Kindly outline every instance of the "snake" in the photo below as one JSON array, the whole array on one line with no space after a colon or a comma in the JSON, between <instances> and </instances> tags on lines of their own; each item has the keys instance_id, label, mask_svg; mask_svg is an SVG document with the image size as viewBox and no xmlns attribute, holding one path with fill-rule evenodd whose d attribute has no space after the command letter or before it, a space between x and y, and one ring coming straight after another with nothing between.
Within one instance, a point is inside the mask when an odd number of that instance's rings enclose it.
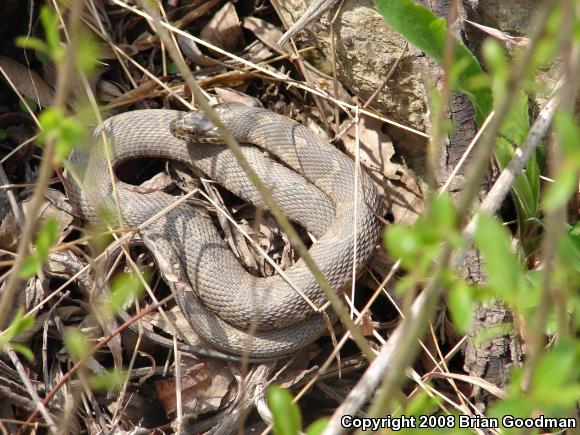
<instances>
[{"instance_id":1,"label":"snake","mask_svg":"<svg viewBox=\"0 0 580 435\"><path fill-rule=\"evenodd\" d=\"M224 354L262 359L277 359L291 354L313 342L328 329L328 316L320 309L327 301L326 295L304 260L300 259L280 274L259 278L246 270L232 252L209 217L184 201L174 205L178 197L162 191L145 190L121 181L115 171L127 160L143 158L173 160L193 167L234 194L257 207L267 209L266 203L207 115L201 111L186 112L167 109L140 109L113 115L93 130L90 147L76 147L69 158L66 178L69 199L84 220L97 223L108 213L120 212L121 225L140 228L140 235L157 261L163 261L187 279L189 286L175 295L178 306L192 328L207 346ZM339 291L348 285L368 260L375 249L380 229L380 198L368 174L356 168L353 160L303 125L287 117L268 110L236 103L222 103L212 108L240 145L244 156L288 219L303 226L315 239L308 252L333 290ZM166 282L177 278L164 276Z\"/></svg>"}]
</instances>

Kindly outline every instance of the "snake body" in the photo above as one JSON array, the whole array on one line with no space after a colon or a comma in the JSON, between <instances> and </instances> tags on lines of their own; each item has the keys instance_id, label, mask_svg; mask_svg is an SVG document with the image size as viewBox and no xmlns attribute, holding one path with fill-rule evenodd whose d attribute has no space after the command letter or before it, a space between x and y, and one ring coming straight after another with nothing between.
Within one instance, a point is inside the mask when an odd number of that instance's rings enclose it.
<instances>
[{"instance_id":1,"label":"snake body","mask_svg":"<svg viewBox=\"0 0 580 435\"><path fill-rule=\"evenodd\" d=\"M354 243L356 239L356 271L366 262L374 249L379 231L379 197L368 176L361 171L357 180L353 161L302 125L288 118L263 109L228 103L214 107L221 120L238 142L257 146L243 145L244 155L261 179L271 190L273 196L288 218L301 224L318 239L308 251L332 287L338 290L352 279ZM245 352L254 358L273 358L288 354L310 343L322 334L326 327L323 315L313 311L307 302L281 276L258 278L246 272L208 219L183 202L141 230L142 237L151 251L169 264L184 270L194 291L177 292L176 299L187 320L200 337L211 346L229 354L240 355ZM263 200L225 145L216 144L215 128L203 113L152 109L128 112L108 118L93 134L95 144L89 149L77 148L70 157L71 173L68 178L70 200L88 221L99 221L99 205L114 210L117 202L126 226L137 227L177 200L174 196L159 191L144 193L116 179L114 192L107 156L108 149L113 169L126 160L143 157L173 159L196 167L235 194L259 207L265 207ZM303 261L299 261L285 271L286 277L318 307L326 302L325 295ZM264 149L282 161L286 166L264 157Z\"/></svg>"}]
</instances>

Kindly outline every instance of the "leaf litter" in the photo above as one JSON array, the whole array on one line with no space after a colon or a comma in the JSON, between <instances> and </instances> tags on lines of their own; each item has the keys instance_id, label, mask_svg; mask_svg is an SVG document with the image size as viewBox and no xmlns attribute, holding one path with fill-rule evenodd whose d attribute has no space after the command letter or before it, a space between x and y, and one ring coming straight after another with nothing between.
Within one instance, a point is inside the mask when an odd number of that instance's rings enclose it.
<instances>
[{"instance_id":1,"label":"leaf litter","mask_svg":"<svg viewBox=\"0 0 580 435\"><path fill-rule=\"evenodd\" d=\"M69 430L129 432L137 427L165 433L180 415L195 428L233 428L244 422L239 416L250 411L263 395L263 387L273 380L293 389L324 378L324 383L314 389L312 397L321 402L307 417L320 416L325 405L334 406L365 368L365 358L351 345L344 347L340 362L331 362L324 375L319 369L334 348L330 337L324 337L287 360L269 365L264 373L255 364L241 370L237 364L203 356L194 356L161 346L138 334L138 326L111 341L108 350L92 355L82 376L102 375L107 369L128 367L126 385L118 392L80 392L85 403L71 417ZM58 222L59 241L43 270L23 284L17 305L36 312L36 325L20 338L41 356L26 366L39 391L49 391L73 363L62 341L67 328L76 327L89 334L91 343L111 333L122 323L119 319L98 317L93 307L106 294L101 287L115 273L132 270L133 260L151 272L150 288L158 301L177 289L183 278L170 263L157 265L176 287L168 289L135 234L115 265L94 260L112 240L109 229L84 226L66 200L59 178L55 178L38 222L53 216ZM185 110L191 95L145 19L112 1L87 8L85 19L101 49L99 71L88 86L110 115L134 109L166 107ZM288 43L281 47L276 44L283 32L274 10L266 4L254 10L236 3L198 0L182 6L169 1L165 6L168 19L176 27L254 64L301 81L304 73L309 84L333 94L334 80L322 70L328 71L328 63L314 47L302 46L297 54ZM203 196L193 197L189 203L211 217L244 267L259 276L268 276L276 272L255 247L260 246L280 268L287 268L297 260L296 253L269 213L262 212L209 181L198 182L198 174L177 165L141 165L139 172L125 168L127 178L139 191L161 190L179 195L181 191L202 190L238 224L223 218ZM295 118L325 138L333 138L327 126L334 122L333 105L325 98L318 105L312 95L177 34L179 46L200 85L214 101L235 102L264 107ZM34 184L38 164L31 138L39 108L50 105L54 95L55 73L50 63L23 60L22 51L14 46L0 58L4 74L2 86L10 90L11 99L0 108L0 139L2 158L15 148L21 151L1 161L12 185ZM385 217L395 222L410 222L420 213L422 201L421 191L405 164L393 161L394 150L391 139L383 131L381 121L363 116L359 125L361 163L371 175L385 203ZM146 315L140 322L151 336L161 336L167 341L184 340L190 344L201 343L174 304ZM18 375L0 360L0 395L9 400L0 407L15 418L25 420L35 405L28 400L14 397L28 397ZM0 197L2 220L0 227L1 259L8 267L21 229L3 188ZM397 313L385 299L364 316L365 335L371 337L378 322L391 320ZM46 405L53 418L61 412L78 382L74 381ZM355 154L356 136L352 126L337 144L351 156ZM358 296L363 305L376 287L366 275L360 277ZM255 375L254 397L245 393L242 372L248 370ZM31 191L21 187L12 190L26 218L26 201ZM247 416L248 424L263 429L266 425L255 411ZM338 98L351 104L353 96L338 82ZM374 262L384 266L384 250L378 247ZM23 108L18 93L29 101L31 111ZM155 303L147 297L140 304L140 310ZM134 300L122 308L136 314ZM313 239L301 229L302 238L309 246ZM384 267L372 268L377 274L386 275ZM39 24L33 25L33 34L40 34Z\"/></svg>"}]
</instances>

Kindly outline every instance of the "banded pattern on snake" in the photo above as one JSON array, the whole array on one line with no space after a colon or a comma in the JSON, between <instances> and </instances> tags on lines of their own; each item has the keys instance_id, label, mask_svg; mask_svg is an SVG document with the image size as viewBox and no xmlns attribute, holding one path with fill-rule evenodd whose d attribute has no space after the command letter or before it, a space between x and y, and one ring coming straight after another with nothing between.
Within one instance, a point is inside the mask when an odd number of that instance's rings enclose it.
<instances>
[{"instance_id":1,"label":"banded pattern on snake","mask_svg":"<svg viewBox=\"0 0 580 435\"><path fill-rule=\"evenodd\" d=\"M366 262L374 250L380 227L377 217L380 201L369 177L362 170L356 183L354 162L334 147L297 122L269 111L228 102L214 108L225 125L243 147L244 154L289 219L299 223L318 239L309 252L333 288L339 290L352 279L354 239L357 243L357 271ZM145 244L164 260L185 270L194 292L177 292L176 299L187 320L200 337L211 346L229 354L241 355L245 351L254 358L274 358L289 354L318 338L326 328L323 315L314 312L298 293L280 276L260 278L253 276L242 267L209 220L184 203L172 209L140 232ZM108 118L93 134L94 143L91 148L75 150L69 159L74 176L68 176L70 200L86 219L93 222L99 219L98 206L104 204L115 210L115 200L103 139L107 141L113 167L118 167L124 160L144 157L176 160L196 167L233 193L259 207L265 207L264 202L227 147L216 143L215 129L204 113L149 109L128 112ZM138 226L174 202L177 198L163 192L143 193L117 180L115 185L123 222L128 226ZM284 272L317 307L325 303L325 295L303 261L299 261ZM283 162L286 166L264 156L264 150ZM247 329L254 323L256 332L248 337ZM356 233L353 225L356 211Z\"/></svg>"}]
</instances>

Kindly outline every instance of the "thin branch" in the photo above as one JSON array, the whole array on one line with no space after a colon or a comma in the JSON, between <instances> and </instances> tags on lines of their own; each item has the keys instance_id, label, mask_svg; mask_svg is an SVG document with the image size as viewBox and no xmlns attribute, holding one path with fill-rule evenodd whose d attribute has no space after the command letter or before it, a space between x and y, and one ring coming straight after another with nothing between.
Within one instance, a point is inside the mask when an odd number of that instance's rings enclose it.
<instances>
[{"instance_id":1,"label":"thin branch","mask_svg":"<svg viewBox=\"0 0 580 435\"><path fill-rule=\"evenodd\" d=\"M155 304L150 305L144 309L139 313L116 328L108 335L100 339L87 354L76 363L69 370L59 381L46 396L41 403L46 405L56 394L87 361L100 349L116 336L126 329L133 323L137 321L164 304L173 299L174 295L171 294ZM26 423L31 423L38 417L39 411L37 410L30 415L26 421Z\"/></svg>"},{"instance_id":2,"label":"thin branch","mask_svg":"<svg viewBox=\"0 0 580 435\"><path fill-rule=\"evenodd\" d=\"M28 393L35 404L36 404L38 412L42 414L50 429L54 433L58 430L55 422L46 408L45 404L43 403L38 394L14 350L13 350L8 343L6 350L12 363L15 367Z\"/></svg>"},{"instance_id":3,"label":"thin branch","mask_svg":"<svg viewBox=\"0 0 580 435\"><path fill-rule=\"evenodd\" d=\"M29 250L29 244L32 240L37 223L37 217L44 199L44 192L53 169L53 158L55 147L55 139L46 141L43 153L43 158L32 198L29 204L28 215L18 247L16 261L12 269L5 288L0 299L0 328L6 326L9 312L12 306L14 296L21 282L19 272L27 257ZM73 39L62 63L57 64L57 81L56 92L53 107L61 110L65 110L68 97L72 88L70 82L74 69L74 64L76 49L76 43ZM80 0L72 3L70 13L70 22L73 33L78 34L78 28L84 1Z\"/></svg>"},{"instance_id":4,"label":"thin branch","mask_svg":"<svg viewBox=\"0 0 580 435\"><path fill-rule=\"evenodd\" d=\"M257 70L268 76L310 93L326 99L336 104L345 111L354 111L355 105L344 102L336 99L321 89L308 86L302 82L290 79L285 75L274 70L263 67L233 54L181 30L170 24L160 20L158 20L161 27L191 40L198 44L217 52L234 60ZM425 133L399 123L367 110L361 109L360 113L410 132L419 136L428 138L430 136ZM136 14L144 18L149 21L154 21L151 15L146 13L119 0L110 0L115 4Z\"/></svg>"},{"instance_id":5,"label":"thin branch","mask_svg":"<svg viewBox=\"0 0 580 435\"><path fill-rule=\"evenodd\" d=\"M252 182L282 229L287 233L292 244L314 276L346 328L351 332L354 341L369 360L373 359L375 355L358 326L355 325L340 298L332 288L312 258L296 231L287 219L281 209L275 202L269 190L262 182L243 154L239 145L235 139L219 118L203 94L190 71L174 45L165 28L162 26L156 11L143 0L142 5L151 15L155 17L156 29L177 66L189 86L196 101L212 123L216 126L241 167Z\"/></svg>"},{"instance_id":6,"label":"thin branch","mask_svg":"<svg viewBox=\"0 0 580 435\"><path fill-rule=\"evenodd\" d=\"M442 289L439 281L434 277L413 303L405 320L401 322L391 336L388 341L340 407L336 409L323 435L343 433L345 429L340 426L340 418L344 415L354 415L371 396L383 378L388 382L383 382L382 389L378 391L380 395L392 394L392 388L396 384L396 380L410 361L416 347L416 339L422 331L434 304ZM531 128L525 142L498 179L479 208L480 213L493 214L504 200L512 185L518 170L521 172L527 161L531 156L545 133L555 112L558 96L554 96L545 106ZM456 268L462 263L470 246L477 219L477 214L467 225L463 234L467 242L463 249L455 254L451 260L451 267ZM369 416L377 416L384 409L383 402L369 411ZM451 259L449 247L444 254Z\"/></svg>"}]
</instances>

